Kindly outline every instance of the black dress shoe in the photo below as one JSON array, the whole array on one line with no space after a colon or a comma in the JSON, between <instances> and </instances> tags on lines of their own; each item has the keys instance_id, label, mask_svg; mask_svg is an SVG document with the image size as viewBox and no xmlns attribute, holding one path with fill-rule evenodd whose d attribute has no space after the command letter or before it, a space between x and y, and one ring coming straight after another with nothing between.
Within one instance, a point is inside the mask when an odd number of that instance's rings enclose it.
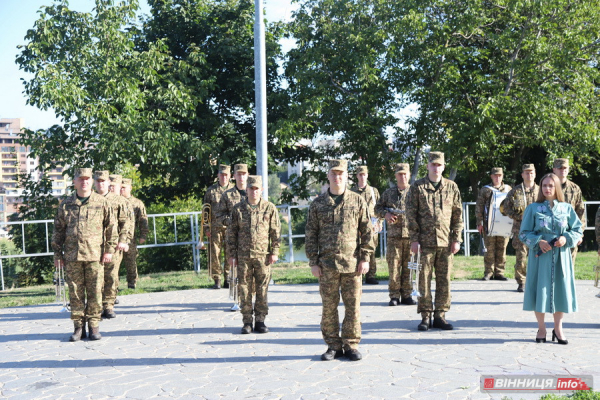
<instances>
[{"instance_id":1,"label":"black dress shoe","mask_svg":"<svg viewBox=\"0 0 600 400\"><path fill-rule=\"evenodd\" d=\"M449 323L442 317L434 317L432 327L437 328L444 330L453 330L453 325Z\"/></svg>"},{"instance_id":2,"label":"black dress shoe","mask_svg":"<svg viewBox=\"0 0 600 400\"><path fill-rule=\"evenodd\" d=\"M536 343L546 343L546 337L540 338L538 337L539 333L539 329L536 335L536 338L535 339Z\"/></svg>"},{"instance_id":3,"label":"black dress shoe","mask_svg":"<svg viewBox=\"0 0 600 400\"><path fill-rule=\"evenodd\" d=\"M269 332L269 328L266 326L264 322L255 322L254 331L257 333L267 333Z\"/></svg>"},{"instance_id":4,"label":"black dress shoe","mask_svg":"<svg viewBox=\"0 0 600 400\"><path fill-rule=\"evenodd\" d=\"M244 324L244 325L241 331L242 334L250 334L252 331L252 325L250 324Z\"/></svg>"},{"instance_id":5,"label":"black dress shoe","mask_svg":"<svg viewBox=\"0 0 600 400\"><path fill-rule=\"evenodd\" d=\"M397 298L391 298L389 302L389 306L397 306L399 305L399 301L401 301Z\"/></svg>"},{"instance_id":6,"label":"black dress shoe","mask_svg":"<svg viewBox=\"0 0 600 400\"><path fill-rule=\"evenodd\" d=\"M552 341L554 342L556 338L556 340L558 343L559 344L566 345L568 344L568 340L565 339L565 340L558 338L558 336L556 334L554 329L553 328L552 335Z\"/></svg>"},{"instance_id":7,"label":"black dress shoe","mask_svg":"<svg viewBox=\"0 0 600 400\"><path fill-rule=\"evenodd\" d=\"M401 304L406 305L415 305L417 304L415 300L411 297L405 297L407 298L402 298L401 303Z\"/></svg>"},{"instance_id":8,"label":"black dress shoe","mask_svg":"<svg viewBox=\"0 0 600 400\"><path fill-rule=\"evenodd\" d=\"M362 359L362 354L356 349L346 349L344 353L347 358L351 361L357 361Z\"/></svg>"},{"instance_id":9,"label":"black dress shoe","mask_svg":"<svg viewBox=\"0 0 600 400\"><path fill-rule=\"evenodd\" d=\"M418 330L421 331L428 331L431 325L431 319L428 317L424 317L421 322L418 326Z\"/></svg>"},{"instance_id":10,"label":"black dress shoe","mask_svg":"<svg viewBox=\"0 0 600 400\"><path fill-rule=\"evenodd\" d=\"M379 283L379 282L376 278L370 277L368 278L366 278L365 281L366 284L378 285Z\"/></svg>"},{"instance_id":11,"label":"black dress shoe","mask_svg":"<svg viewBox=\"0 0 600 400\"><path fill-rule=\"evenodd\" d=\"M518 284L517 292L523 293L524 291L524 285L522 284Z\"/></svg>"},{"instance_id":12,"label":"black dress shoe","mask_svg":"<svg viewBox=\"0 0 600 400\"><path fill-rule=\"evenodd\" d=\"M494 280L505 281L509 280L505 276L501 274L498 274L494 276Z\"/></svg>"},{"instance_id":13,"label":"black dress shoe","mask_svg":"<svg viewBox=\"0 0 600 400\"><path fill-rule=\"evenodd\" d=\"M321 355L321 360L326 361L330 361L341 357L345 354L343 350L335 350L331 348L328 348L326 352Z\"/></svg>"}]
</instances>

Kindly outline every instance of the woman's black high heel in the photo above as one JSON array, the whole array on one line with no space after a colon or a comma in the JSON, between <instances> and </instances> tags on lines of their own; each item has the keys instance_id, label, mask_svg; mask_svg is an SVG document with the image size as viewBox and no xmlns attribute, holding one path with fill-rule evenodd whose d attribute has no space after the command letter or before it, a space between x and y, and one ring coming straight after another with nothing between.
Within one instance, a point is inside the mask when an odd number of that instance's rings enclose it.
<instances>
[{"instance_id":1,"label":"woman's black high heel","mask_svg":"<svg viewBox=\"0 0 600 400\"><path fill-rule=\"evenodd\" d=\"M564 340L559 338L558 337L556 334L554 329L553 328L552 335L552 341L554 342L556 338L558 344L566 345L568 344L568 340Z\"/></svg>"},{"instance_id":2,"label":"woman's black high heel","mask_svg":"<svg viewBox=\"0 0 600 400\"><path fill-rule=\"evenodd\" d=\"M535 339L536 343L546 343L546 337L540 338L537 337L537 335L536 333L536 337ZM539 329L538 332L537 332L539 335Z\"/></svg>"}]
</instances>

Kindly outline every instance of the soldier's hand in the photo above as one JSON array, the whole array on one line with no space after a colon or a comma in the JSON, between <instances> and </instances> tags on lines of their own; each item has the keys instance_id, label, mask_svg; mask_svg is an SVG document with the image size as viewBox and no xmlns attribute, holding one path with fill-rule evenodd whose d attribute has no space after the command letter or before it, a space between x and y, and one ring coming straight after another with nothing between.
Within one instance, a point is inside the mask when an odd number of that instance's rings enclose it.
<instances>
[{"instance_id":1,"label":"soldier's hand","mask_svg":"<svg viewBox=\"0 0 600 400\"><path fill-rule=\"evenodd\" d=\"M126 243L123 243L119 242L116 248L116 250L121 250L126 251L126 248L128 248Z\"/></svg>"},{"instance_id":2,"label":"soldier's hand","mask_svg":"<svg viewBox=\"0 0 600 400\"><path fill-rule=\"evenodd\" d=\"M62 268L64 267L64 263L62 259L55 259L54 262L55 267L58 268ZM599 249L599 253L600 255L600 251Z\"/></svg>"},{"instance_id":3,"label":"soldier's hand","mask_svg":"<svg viewBox=\"0 0 600 400\"><path fill-rule=\"evenodd\" d=\"M273 254L269 254L267 258L267 265L271 265L278 261L278 256Z\"/></svg>"},{"instance_id":4,"label":"soldier's hand","mask_svg":"<svg viewBox=\"0 0 600 400\"><path fill-rule=\"evenodd\" d=\"M110 263L112 260L113 255L109 253L104 253L103 257L102 258L102 262L105 263Z\"/></svg>"},{"instance_id":5,"label":"soldier's hand","mask_svg":"<svg viewBox=\"0 0 600 400\"><path fill-rule=\"evenodd\" d=\"M128 252L129 248L129 244L125 244L125 247L123 251L126 252Z\"/></svg>"},{"instance_id":6,"label":"soldier's hand","mask_svg":"<svg viewBox=\"0 0 600 400\"><path fill-rule=\"evenodd\" d=\"M144 244L146 241L146 239L142 238L141 238L138 240L139 244Z\"/></svg>"},{"instance_id":7,"label":"soldier's hand","mask_svg":"<svg viewBox=\"0 0 600 400\"><path fill-rule=\"evenodd\" d=\"M460 243L458 242L454 242L451 244L450 251L453 253L451 254L456 254L460 249Z\"/></svg>"},{"instance_id":8,"label":"soldier's hand","mask_svg":"<svg viewBox=\"0 0 600 400\"><path fill-rule=\"evenodd\" d=\"M205 233L207 238L209 238L210 240L211 234L210 229L209 231L208 229Z\"/></svg>"},{"instance_id":9,"label":"soldier's hand","mask_svg":"<svg viewBox=\"0 0 600 400\"><path fill-rule=\"evenodd\" d=\"M415 254L415 255L419 253L419 247L420 247L418 242L412 242L411 245L411 253Z\"/></svg>"},{"instance_id":10,"label":"soldier's hand","mask_svg":"<svg viewBox=\"0 0 600 400\"><path fill-rule=\"evenodd\" d=\"M360 261L358 264L358 268L357 275L362 275L366 274L369 270L370 266L368 261Z\"/></svg>"},{"instance_id":11,"label":"soldier's hand","mask_svg":"<svg viewBox=\"0 0 600 400\"><path fill-rule=\"evenodd\" d=\"M480 234L483 234L484 232L484 230L483 225L479 225L478 224L477 229Z\"/></svg>"},{"instance_id":12,"label":"soldier's hand","mask_svg":"<svg viewBox=\"0 0 600 400\"><path fill-rule=\"evenodd\" d=\"M396 222L397 218L397 216L391 213L387 212L385 216L385 220L390 224L394 224Z\"/></svg>"},{"instance_id":13,"label":"soldier's hand","mask_svg":"<svg viewBox=\"0 0 600 400\"><path fill-rule=\"evenodd\" d=\"M236 258L232 257L231 256L228 260L229 265L233 267L236 265L236 260L237 262Z\"/></svg>"},{"instance_id":14,"label":"soldier's hand","mask_svg":"<svg viewBox=\"0 0 600 400\"><path fill-rule=\"evenodd\" d=\"M322 276L322 271L320 266L316 265L312 266L311 267L311 273L314 275L312 276L318 277Z\"/></svg>"}]
</instances>

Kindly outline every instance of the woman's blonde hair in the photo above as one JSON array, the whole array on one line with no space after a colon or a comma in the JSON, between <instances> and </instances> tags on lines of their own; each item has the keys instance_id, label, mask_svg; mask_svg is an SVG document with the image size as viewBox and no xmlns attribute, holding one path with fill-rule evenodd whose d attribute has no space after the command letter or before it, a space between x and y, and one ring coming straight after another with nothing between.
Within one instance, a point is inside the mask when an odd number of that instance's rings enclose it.
<instances>
[{"instance_id":1,"label":"woman's blonde hair","mask_svg":"<svg viewBox=\"0 0 600 400\"><path fill-rule=\"evenodd\" d=\"M548 173L541 178L540 183L540 187L537 198L536 203L543 203L546 199L543 193L542 187L544 180L549 179L553 179L555 186L555 191L556 199L560 202L565 202L564 195L562 189L562 185L557 175L553 173Z\"/></svg>"}]
</instances>

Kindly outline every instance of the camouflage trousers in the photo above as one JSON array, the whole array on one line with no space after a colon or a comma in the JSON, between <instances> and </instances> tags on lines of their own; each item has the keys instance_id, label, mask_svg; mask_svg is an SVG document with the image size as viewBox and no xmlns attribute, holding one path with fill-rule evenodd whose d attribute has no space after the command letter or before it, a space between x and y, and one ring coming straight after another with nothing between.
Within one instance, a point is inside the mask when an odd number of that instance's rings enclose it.
<instances>
[{"instance_id":1,"label":"camouflage trousers","mask_svg":"<svg viewBox=\"0 0 600 400\"><path fill-rule=\"evenodd\" d=\"M240 259L237 266L239 299L244 324L252 324L253 320L253 314L256 322L264 322L266 315L268 315L268 301L267 296L271 273L270 266L266 264L266 258L253 258L249 259ZM255 292L255 297L254 308L252 303L253 293L253 289Z\"/></svg>"},{"instance_id":2,"label":"camouflage trousers","mask_svg":"<svg viewBox=\"0 0 600 400\"><path fill-rule=\"evenodd\" d=\"M506 248L509 241L509 237L497 236L489 236L485 234L484 237L484 243L487 250L484 256L484 275L490 274L497 275L503 275L505 270L506 258Z\"/></svg>"},{"instance_id":3,"label":"camouflage trousers","mask_svg":"<svg viewBox=\"0 0 600 400\"><path fill-rule=\"evenodd\" d=\"M66 279L69 289L69 298L71 310L71 317L75 327L82 327L87 320L91 326L94 327L98 326L101 320L102 306L102 291L104 279L104 269L101 263L97 262L66 262Z\"/></svg>"},{"instance_id":4,"label":"camouflage trousers","mask_svg":"<svg viewBox=\"0 0 600 400\"><path fill-rule=\"evenodd\" d=\"M129 245L128 251L123 253L122 262L126 268L127 272L127 281L128 285L135 285L138 279L137 262L138 251L137 246L137 237Z\"/></svg>"},{"instance_id":5,"label":"camouflage trousers","mask_svg":"<svg viewBox=\"0 0 600 400\"><path fill-rule=\"evenodd\" d=\"M210 266L213 280L220 279L222 274L224 274L224 281L227 281L229 271L227 267L223 268L221 260L221 253L225 248L225 236L226 230L224 229L219 230L215 229L212 229L209 243L210 261Z\"/></svg>"},{"instance_id":6,"label":"camouflage trousers","mask_svg":"<svg viewBox=\"0 0 600 400\"><path fill-rule=\"evenodd\" d=\"M451 303L450 282L450 278L453 261L453 255L448 247L423 247L421 250L421 272L419 276L419 290L421 295L418 299L417 313L421 313L422 317L430 317L432 312L434 312L434 317L445 317L445 312L449 311ZM432 274L435 270L436 287L435 294L435 312L432 302L431 284Z\"/></svg>"},{"instance_id":7,"label":"camouflage trousers","mask_svg":"<svg viewBox=\"0 0 600 400\"><path fill-rule=\"evenodd\" d=\"M321 267L322 274L319 280L320 292L323 305L321 324L321 330L324 340L329 347L336 350L347 349L357 349L361 338L360 306L360 302L362 291L362 276L355 273L340 273L336 270L329 268ZM340 290L345 309L345 315L342 324L342 335L340 339L340 326L338 308L340 297Z\"/></svg>"},{"instance_id":8,"label":"camouflage trousers","mask_svg":"<svg viewBox=\"0 0 600 400\"><path fill-rule=\"evenodd\" d=\"M528 253L528 248L518 237L518 232L513 235L512 244L515 250L516 257L515 270L515 278L518 284L525 284L526 278L527 261Z\"/></svg>"},{"instance_id":9,"label":"camouflage trousers","mask_svg":"<svg viewBox=\"0 0 600 400\"><path fill-rule=\"evenodd\" d=\"M387 252L386 256L389 272L389 297L398 299L403 298L408 298L412 292L412 286L410 278L410 271L408 268L408 264L410 257L410 243L408 238L395 238L387 238Z\"/></svg>"},{"instance_id":10,"label":"camouflage trousers","mask_svg":"<svg viewBox=\"0 0 600 400\"><path fill-rule=\"evenodd\" d=\"M102 303L104 309L113 309L115 300L116 299L119 280L119 270L123 255L123 250L117 250L113 255L111 263L104 263L104 284L102 292Z\"/></svg>"},{"instance_id":11,"label":"camouflage trousers","mask_svg":"<svg viewBox=\"0 0 600 400\"><path fill-rule=\"evenodd\" d=\"M379 234L374 234L373 242L374 250L369 259L369 270L366 275L366 278L375 278L376 276L377 269L375 251L379 243Z\"/></svg>"}]
</instances>

